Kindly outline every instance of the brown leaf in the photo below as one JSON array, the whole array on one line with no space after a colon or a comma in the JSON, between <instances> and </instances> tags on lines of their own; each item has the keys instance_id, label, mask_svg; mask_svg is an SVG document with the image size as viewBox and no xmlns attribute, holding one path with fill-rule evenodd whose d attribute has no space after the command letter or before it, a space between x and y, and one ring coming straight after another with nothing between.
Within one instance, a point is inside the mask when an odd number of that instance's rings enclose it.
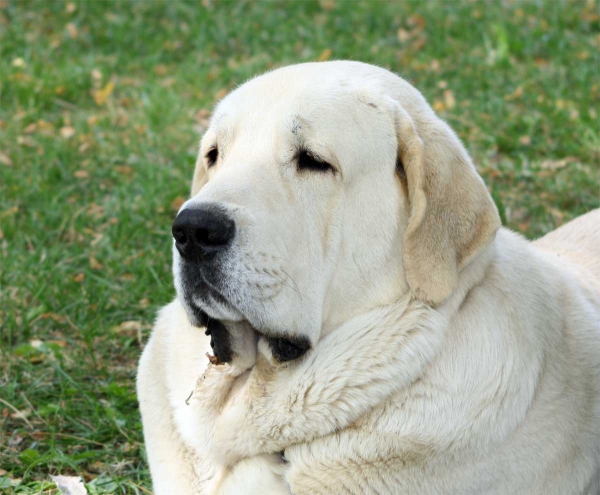
<instances>
[{"instance_id":1,"label":"brown leaf","mask_svg":"<svg viewBox=\"0 0 600 495\"><path fill-rule=\"evenodd\" d=\"M70 39L76 39L78 36L78 30L76 26L72 23L68 23L66 27L70 37L72 38Z\"/></svg>"},{"instance_id":2,"label":"brown leaf","mask_svg":"<svg viewBox=\"0 0 600 495\"><path fill-rule=\"evenodd\" d=\"M95 270L99 270L103 268L103 265L95 259L93 255L91 255L89 259L89 261L91 269Z\"/></svg>"},{"instance_id":3,"label":"brown leaf","mask_svg":"<svg viewBox=\"0 0 600 495\"><path fill-rule=\"evenodd\" d=\"M36 143L35 142L31 137L27 136L18 136L17 141L18 144L26 147L31 148L35 147Z\"/></svg>"},{"instance_id":4,"label":"brown leaf","mask_svg":"<svg viewBox=\"0 0 600 495\"><path fill-rule=\"evenodd\" d=\"M515 100L521 98L523 94L523 88L522 86L518 86L513 93L512 93L508 95L504 96L504 100L509 101Z\"/></svg>"},{"instance_id":5,"label":"brown leaf","mask_svg":"<svg viewBox=\"0 0 600 495\"><path fill-rule=\"evenodd\" d=\"M433 109L438 112L440 112L444 111L446 107L445 106L444 102L440 101L441 100L436 100L433 105Z\"/></svg>"},{"instance_id":6,"label":"brown leaf","mask_svg":"<svg viewBox=\"0 0 600 495\"><path fill-rule=\"evenodd\" d=\"M80 273L73 277L73 281L79 283L83 282L85 278L85 274L84 273Z\"/></svg>"},{"instance_id":7,"label":"brown leaf","mask_svg":"<svg viewBox=\"0 0 600 495\"><path fill-rule=\"evenodd\" d=\"M74 136L76 132L74 128L70 126L64 126L59 131L61 136L66 139L69 139Z\"/></svg>"},{"instance_id":8,"label":"brown leaf","mask_svg":"<svg viewBox=\"0 0 600 495\"><path fill-rule=\"evenodd\" d=\"M129 321L125 321L113 329L115 332L122 333L137 334L137 332L141 331L142 327L142 323L139 321L131 320Z\"/></svg>"},{"instance_id":9,"label":"brown leaf","mask_svg":"<svg viewBox=\"0 0 600 495\"><path fill-rule=\"evenodd\" d=\"M567 157L560 160L550 160L544 161L540 164L540 168L552 171L560 169L566 167L570 163L574 163L578 162L577 157Z\"/></svg>"},{"instance_id":10,"label":"brown leaf","mask_svg":"<svg viewBox=\"0 0 600 495\"><path fill-rule=\"evenodd\" d=\"M455 107L456 101L455 103L455 98L452 91L448 89L444 91L444 103L446 108L448 109L452 109Z\"/></svg>"},{"instance_id":11,"label":"brown leaf","mask_svg":"<svg viewBox=\"0 0 600 495\"><path fill-rule=\"evenodd\" d=\"M86 179L89 177L89 173L87 171L83 170L79 170L74 173L74 175L75 177L81 179Z\"/></svg>"},{"instance_id":12,"label":"brown leaf","mask_svg":"<svg viewBox=\"0 0 600 495\"><path fill-rule=\"evenodd\" d=\"M157 64L153 69L154 73L159 76L163 76L167 74L169 71L168 67L166 65L162 64Z\"/></svg>"},{"instance_id":13,"label":"brown leaf","mask_svg":"<svg viewBox=\"0 0 600 495\"><path fill-rule=\"evenodd\" d=\"M105 104L108 98L113 92L115 86L112 80L106 84L104 88L96 90L91 91L93 97L96 104L100 106Z\"/></svg>"},{"instance_id":14,"label":"brown leaf","mask_svg":"<svg viewBox=\"0 0 600 495\"><path fill-rule=\"evenodd\" d=\"M130 166L128 165L118 165L114 167L114 170L119 173L125 175L131 175L134 173L134 169Z\"/></svg>"},{"instance_id":15,"label":"brown leaf","mask_svg":"<svg viewBox=\"0 0 600 495\"><path fill-rule=\"evenodd\" d=\"M329 59L332 55L332 50L328 48L326 48L326 49L322 51L320 55L317 57L317 61L325 61Z\"/></svg>"},{"instance_id":16,"label":"brown leaf","mask_svg":"<svg viewBox=\"0 0 600 495\"><path fill-rule=\"evenodd\" d=\"M30 134L36 131L37 127L37 125L36 123L32 123L25 127L26 128L22 131L26 134Z\"/></svg>"},{"instance_id":17,"label":"brown leaf","mask_svg":"<svg viewBox=\"0 0 600 495\"><path fill-rule=\"evenodd\" d=\"M184 197L178 196L172 201L171 205L171 209L175 211L179 211L179 210L186 200Z\"/></svg>"},{"instance_id":18,"label":"brown leaf","mask_svg":"<svg viewBox=\"0 0 600 495\"><path fill-rule=\"evenodd\" d=\"M215 94L215 99L218 100L222 99L228 92L229 91L225 88L224 88L220 90Z\"/></svg>"},{"instance_id":19,"label":"brown leaf","mask_svg":"<svg viewBox=\"0 0 600 495\"><path fill-rule=\"evenodd\" d=\"M1 152L0 153L0 163L1 163L6 166L12 166L13 164L12 160L5 154Z\"/></svg>"}]
</instances>

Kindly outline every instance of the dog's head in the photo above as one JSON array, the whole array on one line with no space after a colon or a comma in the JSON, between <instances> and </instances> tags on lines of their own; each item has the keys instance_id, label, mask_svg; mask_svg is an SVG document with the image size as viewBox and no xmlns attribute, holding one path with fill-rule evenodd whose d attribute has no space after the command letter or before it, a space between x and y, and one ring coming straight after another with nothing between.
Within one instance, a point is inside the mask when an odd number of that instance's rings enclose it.
<instances>
[{"instance_id":1,"label":"dog's head","mask_svg":"<svg viewBox=\"0 0 600 495\"><path fill-rule=\"evenodd\" d=\"M183 205L173 225L175 282L178 294L193 324L205 325L207 318L222 322L245 322L269 340L273 353L282 360L299 357L323 335L351 317L379 305L390 304L411 290L415 297L434 305L442 303L457 285L459 273L492 239L500 224L496 208L462 144L448 126L435 115L420 93L407 82L382 68L354 62L329 62L297 65L279 69L247 82L224 98L215 109L209 129L203 137L193 179L192 198Z\"/></svg>"}]
</instances>

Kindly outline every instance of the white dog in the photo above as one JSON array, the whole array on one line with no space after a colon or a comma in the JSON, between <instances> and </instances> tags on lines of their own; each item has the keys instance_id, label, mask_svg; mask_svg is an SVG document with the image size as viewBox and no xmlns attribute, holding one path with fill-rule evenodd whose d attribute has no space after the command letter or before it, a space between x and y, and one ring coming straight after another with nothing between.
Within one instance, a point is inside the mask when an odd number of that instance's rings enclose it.
<instances>
[{"instance_id":1,"label":"white dog","mask_svg":"<svg viewBox=\"0 0 600 495\"><path fill-rule=\"evenodd\" d=\"M217 106L200 148L190 199L183 205L173 226L176 299L161 311L139 366L138 392L155 494L166 494L482 494L597 495L600 491L600 211L589 213L532 244L501 227L495 205L460 141L410 84L384 69L354 62L328 62L290 66L253 79L231 93Z\"/></svg>"}]
</instances>

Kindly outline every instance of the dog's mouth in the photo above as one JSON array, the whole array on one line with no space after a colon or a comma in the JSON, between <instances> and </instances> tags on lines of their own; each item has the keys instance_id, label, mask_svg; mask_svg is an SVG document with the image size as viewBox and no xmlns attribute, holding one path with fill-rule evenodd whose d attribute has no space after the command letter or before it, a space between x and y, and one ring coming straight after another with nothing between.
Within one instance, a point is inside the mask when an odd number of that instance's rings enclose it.
<instances>
[{"instance_id":1,"label":"dog's mouth","mask_svg":"<svg viewBox=\"0 0 600 495\"><path fill-rule=\"evenodd\" d=\"M227 363L231 363L237 353L233 349L232 341L235 337L234 330L225 322L210 317L201 310L197 310L201 313L199 318L206 323L201 326L206 326L205 334L210 337L210 343L214 357L208 356L211 362L217 365ZM267 335L263 332L259 332L253 328L254 332L264 338L267 342L274 359L281 363L295 360L303 356L310 348L310 341L305 336L295 337L290 336L284 337Z\"/></svg>"},{"instance_id":2,"label":"dog's mouth","mask_svg":"<svg viewBox=\"0 0 600 495\"><path fill-rule=\"evenodd\" d=\"M311 347L309 339L303 336L290 336L274 335L265 329L256 329L243 315L233 303L218 290L203 274L197 273L192 274L188 272L188 276L184 276L184 297L188 311L188 316L192 325L199 327L206 327L205 333L211 337L210 343L214 356L209 358L215 364L230 363L239 352L233 345L233 341L236 337L236 328L245 323L257 334L266 340L273 356L279 362L285 362L294 360L303 356ZM212 315L228 315L224 318L210 316L205 309L209 310Z\"/></svg>"}]
</instances>

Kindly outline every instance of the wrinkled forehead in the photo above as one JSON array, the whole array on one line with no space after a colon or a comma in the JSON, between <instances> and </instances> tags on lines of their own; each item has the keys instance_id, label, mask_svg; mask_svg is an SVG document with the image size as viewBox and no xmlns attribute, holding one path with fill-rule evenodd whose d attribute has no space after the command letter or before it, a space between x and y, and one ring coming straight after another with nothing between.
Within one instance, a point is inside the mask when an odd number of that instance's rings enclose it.
<instances>
[{"instance_id":1,"label":"wrinkled forehead","mask_svg":"<svg viewBox=\"0 0 600 495\"><path fill-rule=\"evenodd\" d=\"M211 123L211 130L233 134L244 131L260 132L260 130L271 130L275 127L282 127L295 134L318 132L343 124L360 123L360 114L378 107L368 96L366 91L357 89L356 82L342 74L328 73L324 74L304 73L300 71L276 71L249 81L228 95L215 109Z\"/></svg>"}]
</instances>

